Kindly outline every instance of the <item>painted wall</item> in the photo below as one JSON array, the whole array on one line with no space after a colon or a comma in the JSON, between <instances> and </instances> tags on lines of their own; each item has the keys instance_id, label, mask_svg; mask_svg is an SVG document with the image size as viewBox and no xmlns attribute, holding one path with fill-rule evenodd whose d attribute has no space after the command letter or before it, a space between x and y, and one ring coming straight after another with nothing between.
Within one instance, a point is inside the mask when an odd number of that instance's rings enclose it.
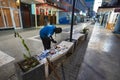
<instances>
[{"instance_id":1,"label":"painted wall","mask_svg":"<svg viewBox=\"0 0 120 80\"><path fill-rule=\"evenodd\" d=\"M70 22L70 14L67 13L69 12L64 12L60 11L59 14L59 24L69 24Z\"/></svg>"},{"instance_id":2,"label":"painted wall","mask_svg":"<svg viewBox=\"0 0 120 80\"><path fill-rule=\"evenodd\" d=\"M71 24L71 17L72 19L71 15L72 17L72 12L59 12L59 24ZM80 19L80 14L78 13L74 13L74 22L75 24L79 23L81 18Z\"/></svg>"},{"instance_id":3,"label":"painted wall","mask_svg":"<svg viewBox=\"0 0 120 80\"><path fill-rule=\"evenodd\" d=\"M114 31L115 33L119 33L120 35L120 16L119 14L118 19L116 23Z\"/></svg>"}]
</instances>

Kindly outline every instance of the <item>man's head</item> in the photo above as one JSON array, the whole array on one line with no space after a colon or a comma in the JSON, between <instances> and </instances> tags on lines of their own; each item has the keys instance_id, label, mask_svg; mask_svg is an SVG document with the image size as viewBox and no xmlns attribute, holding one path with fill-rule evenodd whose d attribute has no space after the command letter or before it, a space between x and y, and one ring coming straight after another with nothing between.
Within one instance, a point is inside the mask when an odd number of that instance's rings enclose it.
<instances>
[{"instance_id":1,"label":"man's head","mask_svg":"<svg viewBox=\"0 0 120 80\"><path fill-rule=\"evenodd\" d=\"M62 28L55 28L55 33L61 33L62 32Z\"/></svg>"}]
</instances>

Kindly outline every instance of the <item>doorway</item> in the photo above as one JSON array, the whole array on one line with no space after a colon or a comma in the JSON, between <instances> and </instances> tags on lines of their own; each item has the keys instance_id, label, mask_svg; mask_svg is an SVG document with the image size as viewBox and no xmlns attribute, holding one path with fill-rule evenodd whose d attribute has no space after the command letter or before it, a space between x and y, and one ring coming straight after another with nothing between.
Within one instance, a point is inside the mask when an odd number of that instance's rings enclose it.
<instances>
[{"instance_id":1,"label":"doorway","mask_svg":"<svg viewBox=\"0 0 120 80\"><path fill-rule=\"evenodd\" d=\"M20 16L20 11L17 9L11 8L11 13L14 26L14 28L17 28L15 29L20 28L21 28L21 24L20 21L21 23Z\"/></svg>"},{"instance_id":2,"label":"doorway","mask_svg":"<svg viewBox=\"0 0 120 80\"><path fill-rule=\"evenodd\" d=\"M21 23L20 17L20 13L18 9L10 8L8 8L0 7L0 29L4 29L8 28L6 29L11 28L21 28L21 24L20 21Z\"/></svg>"},{"instance_id":3,"label":"doorway","mask_svg":"<svg viewBox=\"0 0 120 80\"><path fill-rule=\"evenodd\" d=\"M31 5L29 4L21 3L21 8L20 6L21 10L21 16L22 18L23 28L30 28L31 26Z\"/></svg>"},{"instance_id":4,"label":"doorway","mask_svg":"<svg viewBox=\"0 0 120 80\"><path fill-rule=\"evenodd\" d=\"M10 9L8 8L0 8L0 20L1 24L0 22L0 28L12 28L13 26L12 20L10 12Z\"/></svg>"}]
</instances>

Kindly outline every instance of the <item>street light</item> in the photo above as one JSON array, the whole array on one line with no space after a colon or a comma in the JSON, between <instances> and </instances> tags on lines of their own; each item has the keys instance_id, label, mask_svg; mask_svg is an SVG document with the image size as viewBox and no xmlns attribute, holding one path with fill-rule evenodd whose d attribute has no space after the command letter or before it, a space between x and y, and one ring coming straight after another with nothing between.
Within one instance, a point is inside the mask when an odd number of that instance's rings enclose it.
<instances>
[{"instance_id":1,"label":"street light","mask_svg":"<svg viewBox=\"0 0 120 80\"><path fill-rule=\"evenodd\" d=\"M76 0L73 0L72 13L71 25L70 36L70 42L72 42L72 37L73 27L73 23L74 15L75 3Z\"/></svg>"}]
</instances>

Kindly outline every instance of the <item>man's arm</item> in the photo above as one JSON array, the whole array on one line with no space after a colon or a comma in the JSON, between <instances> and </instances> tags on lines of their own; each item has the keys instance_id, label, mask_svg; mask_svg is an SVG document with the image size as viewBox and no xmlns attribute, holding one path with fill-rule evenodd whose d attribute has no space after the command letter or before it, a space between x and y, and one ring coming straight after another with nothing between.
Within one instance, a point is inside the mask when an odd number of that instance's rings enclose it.
<instances>
[{"instance_id":1,"label":"man's arm","mask_svg":"<svg viewBox=\"0 0 120 80\"><path fill-rule=\"evenodd\" d=\"M52 36L50 36L50 40L54 43L56 43L58 42L54 40Z\"/></svg>"}]
</instances>

